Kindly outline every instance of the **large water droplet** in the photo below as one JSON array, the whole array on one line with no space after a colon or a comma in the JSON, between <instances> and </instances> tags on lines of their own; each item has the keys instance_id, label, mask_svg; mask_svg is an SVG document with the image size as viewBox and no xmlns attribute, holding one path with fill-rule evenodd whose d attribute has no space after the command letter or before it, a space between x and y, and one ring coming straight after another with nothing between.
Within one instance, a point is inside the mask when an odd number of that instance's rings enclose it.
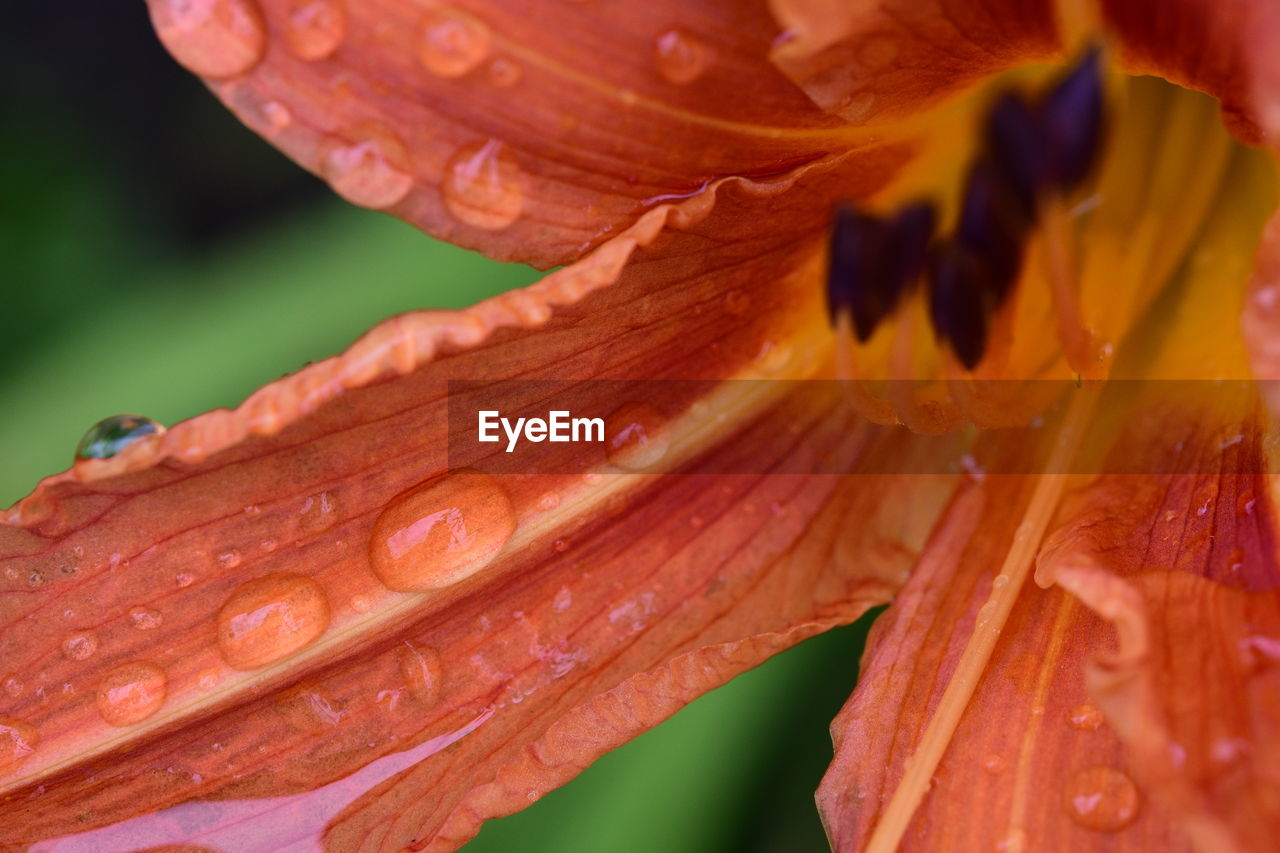
<instances>
[{"instance_id":1,"label":"large water droplet","mask_svg":"<svg viewBox=\"0 0 1280 853\"><path fill-rule=\"evenodd\" d=\"M670 83L680 85L691 83L703 74L710 64L712 56L710 48L696 36L679 29L672 29L661 34L655 42L654 55L657 69L662 77Z\"/></svg>"},{"instance_id":2,"label":"large water droplet","mask_svg":"<svg viewBox=\"0 0 1280 853\"><path fill-rule=\"evenodd\" d=\"M150 0L149 5L152 22L162 43L185 68L201 76L213 78L226 78L246 73L261 60L266 48L266 33L261 12L255 0Z\"/></svg>"},{"instance_id":3,"label":"large water droplet","mask_svg":"<svg viewBox=\"0 0 1280 853\"><path fill-rule=\"evenodd\" d=\"M258 578L242 585L232 593L219 612L217 622L219 647L228 665L243 670L259 668L297 652L318 638L328 626L330 615L329 604L321 587L314 580L297 574L277 573Z\"/></svg>"},{"instance_id":4,"label":"large water droplet","mask_svg":"<svg viewBox=\"0 0 1280 853\"><path fill-rule=\"evenodd\" d=\"M10 771L34 751L39 741L38 733L32 724L7 716L0 716L0 776Z\"/></svg>"},{"instance_id":5,"label":"large water droplet","mask_svg":"<svg viewBox=\"0 0 1280 853\"><path fill-rule=\"evenodd\" d=\"M524 194L522 173L512 154L497 140L491 139L485 142L469 144L458 151L446 166L443 189L444 201L450 213L461 222L487 230L497 230L507 227L518 219L522 211Z\"/></svg>"},{"instance_id":6,"label":"large water droplet","mask_svg":"<svg viewBox=\"0 0 1280 853\"><path fill-rule=\"evenodd\" d=\"M293 0L288 9L284 30L286 39L291 49L300 57L307 60L320 60L332 55L345 37L346 27L345 11L338 0Z\"/></svg>"},{"instance_id":7,"label":"large water droplet","mask_svg":"<svg viewBox=\"0 0 1280 853\"><path fill-rule=\"evenodd\" d=\"M487 566L498 554L515 530L515 515L508 495L491 476L475 471L463 470L439 477L396 498L383 511L374 524L370 541L370 557L373 570L384 585L395 591L418 591L443 587L456 583Z\"/></svg>"},{"instance_id":8,"label":"large water droplet","mask_svg":"<svg viewBox=\"0 0 1280 853\"><path fill-rule=\"evenodd\" d=\"M72 660L85 660L94 655L98 648L98 637L93 631L77 631L67 636L62 643L62 650L65 657Z\"/></svg>"},{"instance_id":9,"label":"large water droplet","mask_svg":"<svg viewBox=\"0 0 1280 853\"><path fill-rule=\"evenodd\" d=\"M439 694L442 678L442 662L439 654L434 648L410 641L405 641L397 650L399 668L411 694L420 701L430 703L435 701Z\"/></svg>"},{"instance_id":10,"label":"large water droplet","mask_svg":"<svg viewBox=\"0 0 1280 853\"><path fill-rule=\"evenodd\" d=\"M1101 832L1115 832L1129 825L1136 817L1140 807L1139 793L1131 778L1123 772L1112 767L1097 765L1078 770L1066 783L1063 794L1063 807L1070 818L1077 824L1088 829Z\"/></svg>"},{"instance_id":11,"label":"large water droplet","mask_svg":"<svg viewBox=\"0 0 1280 853\"><path fill-rule=\"evenodd\" d=\"M102 420L89 429L79 443L76 450L76 459L105 459L113 457L128 445L148 435L164 433L164 426L144 417L135 415L117 415Z\"/></svg>"},{"instance_id":12,"label":"large water droplet","mask_svg":"<svg viewBox=\"0 0 1280 853\"><path fill-rule=\"evenodd\" d=\"M632 471L644 469L656 464L665 454L669 446L669 434L665 416L652 406L644 403L627 403L607 417L605 438L607 459L614 465Z\"/></svg>"},{"instance_id":13,"label":"large water droplet","mask_svg":"<svg viewBox=\"0 0 1280 853\"><path fill-rule=\"evenodd\" d=\"M112 669L103 677L98 690L96 700L97 708L104 721L113 726L128 726L138 723L154 714L162 706L167 694L167 677L160 667L144 661L136 661L123 664Z\"/></svg>"},{"instance_id":14,"label":"large water droplet","mask_svg":"<svg viewBox=\"0 0 1280 853\"><path fill-rule=\"evenodd\" d=\"M398 136L384 125L373 123L353 128L343 139L328 149L321 159L320 172L338 194L354 204L375 209L387 208L401 201L409 192L414 182L405 148Z\"/></svg>"},{"instance_id":15,"label":"large water droplet","mask_svg":"<svg viewBox=\"0 0 1280 853\"><path fill-rule=\"evenodd\" d=\"M452 10L440 10L430 14L424 22L418 53L419 62L430 72L440 77L453 78L463 76L478 67L488 56L491 50L492 40L490 30L482 21Z\"/></svg>"}]
</instances>

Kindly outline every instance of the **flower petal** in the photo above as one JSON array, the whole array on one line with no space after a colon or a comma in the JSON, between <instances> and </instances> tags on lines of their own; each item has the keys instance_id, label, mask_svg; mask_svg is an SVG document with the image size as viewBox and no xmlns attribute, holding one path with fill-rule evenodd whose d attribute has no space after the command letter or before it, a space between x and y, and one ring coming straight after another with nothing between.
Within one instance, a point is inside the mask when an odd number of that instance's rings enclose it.
<instances>
[{"instance_id":1,"label":"flower petal","mask_svg":"<svg viewBox=\"0 0 1280 853\"><path fill-rule=\"evenodd\" d=\"M398 0L214 0L198 4L148 0L159 37L181 63L201 76L242 120L356 204L386 210L441 238L503 260L523 261L543 268L570 261L611 234L616 234L663 200L692 193L726 175L770 175L857 143L857 136L807 102L764 58L775 27L762 8L706 3L631 5L623 15L602 6L545 0L517 8L485 0L460 4Z\"/></svg>"},{"instance_id":2,"label":"flower petal","mask_svg":"<svg viewBox=\"0 0 1280 853\"><path fill-rule=\"evenodd\" d=\"M804 193L776 194L797 180L820 193L874 187L902 156L889 148L875 156L807 168L776 184L730 180L683 204L661 206L578 264L464 312L406 315L381 325L345 353L262 389L234 412L215 411L47 480L0 524L0 677L1 789L12 798L0 823L0 842L11 845L102 828L81 842L109 847L159 845L186 838L232 849L290 834L370 834L389 847L428 842L443 849L472 834L483 817L512 811L568 778L603 750L776 650L884 601L902 581L931 517L954 485L947 477L711 476L749 452L756 471L804 469L793 461L820 450L842 469L856 470L858 459L934 451L901 432L861 425L824 383L795 383L753 398L708 381L720 418L700 419L693 400L663 400L651 383L632 383L637 398L664 411L671 447L645 474L584 462L589 474L505 474L498 452L492 474L448 471L448 380L568 379L564 408L598 405L632 374L653 378L796 377L816 370L807 344L827 336L815 280L826 216ZM460 516L463 558L432 552L415 531L439 508ZM905 504L917 526L902 527Z\"/></svg>"},{"instance_id":3,"label":"flower petal","mask_svg":"<svg viewBox=\"0 0 1280 853\"><path fill-rule=\"evenodd\" d=\"M879 122L917 112L984 78L1021 64L1051 60L1062 53L1053 4L1002 0L877 0L871 3L848 4L819 0L771 0L772 11L785 32L772 51L773 62L823 109L855 123Z\"/></svg>"}]
</instances>

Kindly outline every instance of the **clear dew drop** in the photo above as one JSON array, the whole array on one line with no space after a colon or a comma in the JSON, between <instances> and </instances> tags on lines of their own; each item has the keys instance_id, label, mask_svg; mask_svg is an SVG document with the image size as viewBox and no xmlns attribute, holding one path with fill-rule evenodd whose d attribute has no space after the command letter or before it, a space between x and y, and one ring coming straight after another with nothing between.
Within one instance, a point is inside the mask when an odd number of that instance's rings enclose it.
<instances>
[{"instance_id":1,"label":"clear dew drop","mask_svg":"<svg viewBox=\"0 0 1280 853\"><path fill-rule=\"evenodd\" d=\"M230 549L218 554L217 559L219 566L226 569L233 569L239 566L242 561L242 556L238 550Z\"/></svg>"},{"instance_id":2,"label":"clear dew drop","mask_svg":"<svg viewBox=\"0 0 1280 853\"><path fill-rule=\"evenodd\" d=\"M515 61L506 57L497 57L490 62L487 69L487 78L492 85L498 88L511 88L518 84L523 76L523 68Z\"/></svg>"},{"instance_id":3,"label":"clear dew drop","mask_svg":"<svg viewBox=\"0 0 1280 853\"><path fill-rule=\"evenodd\" d=\"M300 532L304 535L314 535L322 532L332 527L338 520L339 505L337 499L332 492L324 491L304 499L299 512L299 524Z\"/></svg>"},{"instance_id":4,"label":"clear dew drop","mask_svg":"<svg viewBox=\"0 0 1280 853\"><path fill-rule=\"evenodd\" d=\"M151 0L149 6L152 22L161 41L180 64L200 76L218 79L242 75L256 66L265 53L267 37L262 13L255 0Z\"/></svg>"},{"instance_id":5,"label":"clear dew drop","mask_svg":"<svg viewBox=\"0 0 1280 853\"><path fill-rule=\"evenodd\" d=\"M157 610L143 606L135 606L129 609L128 615L133 628L140 630L152 630L160 626L163 621L162 614Z\"/></svg>"},{"instance_id":6,"label":"clear dew drop","mask_svg":"<svg viewBox=\"0 0 1280 853\"><path fill-rule=\"evenodd\" d=\"M164 427L156 422L138 415L117 415L102 420L89 429L78 444L75 455L77 459L107 459L116 455L127 446L146 436L164 433Z\"/></svg>"},{"instance_id":7,"label":"clear dew drop","mask_svg":"<svg viewBox=\"0 0 1280 853\"><path fill-rule=\"evenodd\" d=\"M492 37L489 28L480 20L453 10L439 10L428 15L422 26L418 52L418 58L423 67L434 75L445 78L457 78L467 74L479 66L490 54L492 47Z\"/></svg>"},{"instance_id":8,"label":"clear dew drop","mask_svg":"<svg viewBox=\"0 0 1280 853\"><path fill-rule=\"evenodd\" d=\"M108 671L100 683L96 697L96 705L101 718L110 725L120 727L134 725L150 717L162 706L167 694L168 681L164 671L159 667L146 661L135 661L120 665Z\"/></svg>"},{"instance_id":9,"label":"clear dew drop","mask_svg":"<svg viewBox=\"0 0 1280 853\"><path fill-rule=\"evenodd\" d=\"M275 573L247 582L236 589L222 606L217 617L218 644L224 660L234 669L247 670L262 667L293 654L307 646L323 634L329 624L330 608L323 590L314 580L297 574Z\"/></svg>"},{"instance_id":10,"label":"clear dew drop","mask_svg":"<svg viewBox=\"0 0 1280 853\"><path fill-rule=\"evenodd\" d=\"M666 416L649 404L635 402L625 404L607 417L605 435L606 455L610 463L618 467L633 471L645 469L659 462L668 451L670 439Z\"/></svg>"},{"instance_id":11,"label":"clear dew drop","mask_svg":"<svg viewBox=\"0 0 1280 853\"><path fill-rule=\"evenodd\" d=\"M39 739L36 729L30 723L11 717L0 715L0 776L13 769L36 749Z\"/></svg>"},{"instance_id":12,"label":"clear dew drop","mask_svg":"<svg viewBox=\"0 0 1280 853\"><path fill-rule=\"evenodd\" d=\"M369 545L372 570L388 589L404 592L429 590L449 586L479 571L493 561L513 534L516 526L515 513L506 491L490 476L477 471L464 469L432 480L395 498L383 511L374 524Z\"/></svg>"},{"instance_id":13,"label":"clear dew drop","mask_svg":"<svg viewBox=\"0 0 1280 853\"><path fill-rule=\"evenodd\" d=\"M439 695L442 681L442 663L439 653L432 647L406 640L396 651L397 660L401 674L411 694L421 702L433 703Z\"/></svg>"},{"instance_id":14,"label":"clear dew drop","mask_svg":"<svg viewBox=\"0 0 1280 853\"><path fill-rule=\"evenodd\" d=\"M295 54L304 59L313 61L327 58L335 52L346 36L346 17L344 8L338 0L294 0L289 5L284 27L286 41Z\"/></svg>"},{"instance_id":15,"label":"clear dew drop","mask_svg":"<svg viewBox=\"0 0 1280 853\"><path fill-rule=\"evenodd\" d=\"M175 575L175 585L179 588L185 588L191 585L195 579L193 574L186 572L181 572Z\"/></svg>"},{"instance_id":16,"label":"clear dew drop","mask_svg":"<svg viewBox=\"0 0 1280 853\"><path fill-rule=\"evenodd\" d=\"M354 128L326 150L320 160L320 173L336 192L351 203L373 209L384 209L402 201L412 188L414 180L404 144L392 130L384 125L373 123Z\"/></svg>"},{"instance_id":17,"label":"clear dew drop","mask_svg":"<svg viewBox=\"0 0 1280 853\"><path fill-rule=\"evenodd\" d=\"M677 85L685 85L698 79L709 67L712 57L711 49L699 38L681 29L671 29L658 36L654 45L654 56L656 67L659 73L667 82Z\"/></svg>"},{"instance_id":18,"label":"clear dew drop","mask_svg":"<svg viewBox=\"0 0 1280 853\"><path fill-rule=\"evenodd\" d=\"M4 693L10 697L15 698L21 695L24 689L24 683L15 675L9 674L0 683L0 689L3 689Z\"/></svg>"},{"instance_id":19,"label":"clear dew drop","mask_svg":"<svg viewBox=\"0 0 1280 853\"><path fill-rule=\"evenodd\" d=\"M1078 770L1067 782L1063 790L1063 807L1070 819L1081 827L1099 832L1115 832L1129 825L1136 819L1140 806L1140 796L1134 783L1126 773L1109 766L1096 765Z\"/></svg>"},{"instance_id":20,"label":"clear dew drop","mask_svg":"<svg viewBox=\"0 0 1280 853\"><path fill-rule=\"evenodd\" d=\"M497 140L491 139L484 142L472 143L460 149L446 165L442 192L445 204L451 215L462 223L486 230L500 230L514 223L522 214L524 199L523 178L522 173L511 152Z\"/></svg>"},{"instance_id":21,"label":"clear dew drop","mask_svg":"<svg viewBox=\"0 0 1280 853\"><path fill-rule=\"evenodd\" d=\"M983 769L987 772L993 775L997 775L1004 771L1007 765L1005 759L1001 756L995 753L991 753L986 756L982 763Z\"/></svg>"},{"instance_id":22,"label":"clear dew drop","mask_svg":"<svg viewBox=\"0 0 1280 853\"><path fill-rule=\"evenodd\" d=\"M278 132L286 129L292 124L293 118L292 113L286 105L279 101L271 100L261 105L261 114L267 126L272 130Z\"/></svg>"},{"instance_id":23,"label":"clear dew drop","mask_svg":"<svg viewBox=\"0 0 1280 853\"><path fill-rule=\"evenodd\" d=\"M1101 727L1104 721L1104 717L1100 710L1091 704L1084 703L1075 706L1068 712L1067 717L1068 724L1073 728L1083 731L1094 731Z\"/></svg>"},{"instance_id":24,"label":"clear dew drop","mask_svg":"<svg viewBox=\"0 0 1280 853\"><path fill-rule=\"evenodd\" d=\"M61 645L62 651L65 657L71 660L85 660L91 657L96 653L99 643L97 635L91 631L77 631L65 637Z\"/></svg>"}]
</instances>

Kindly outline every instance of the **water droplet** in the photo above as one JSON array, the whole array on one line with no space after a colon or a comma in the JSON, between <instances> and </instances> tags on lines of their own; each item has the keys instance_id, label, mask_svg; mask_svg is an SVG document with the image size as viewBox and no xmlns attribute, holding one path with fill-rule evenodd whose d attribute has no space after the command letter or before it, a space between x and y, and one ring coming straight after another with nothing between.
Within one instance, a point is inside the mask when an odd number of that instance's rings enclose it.
<instances>
[{"instance_id":1,"label":"water droplet","mask_svg":"<svg viewBox=\"0 0 1280 853\"><path fill-rule=\"evenodd\" d=\"M499 230L510 225L518 219L523 209L522 173L512 154L497 140L491 139L482 143L472 143L460 149L446 166L443 188L443 198L450 213L460 222L487 230Z\"/></svg>"},{"instance_id":2,"label":"water droplet","mask_svg":"<svg viewBox=\"0 0 1280 853\"><path fill-rule=\"evenodd\" d=\"M410 191L414 182L405 148L401 140L389 127L376 123L368 123L352 129L324 153L320 162L320 173L336 192L351 203L373 209L384 209L401 201Z\"/></svg>"},{"instance_id":3,"label":"water droplet","mask_svg":"<svg viewBox=\"0 0 1280 853\"><path fill-rule=\"evenodd\" d=\"M397 497L383 511L374 524L370 542L370 557L373 570L385 587L397 591L419 591L449 586L479 571L493 561L515 531L515 514L508 495L491 476L472 470L460 470L434 479Z\"/></svg>"},{"instance_id":4,"label":"water droplet","mask_svg":"<svg viewBox=\"0 0 1280 853\"><path fill-rule=\"evenodd\" d=\"M557 592L552 601L552 609L556 612L563 612L571 606L572 600L572 595L571 591L567 586L563 586Z\"/></svg>"},{"instance_id":5,"label":"water droplet","mask_svg":"<svg viewBox=\"0 0 1280 853\"><path fill-rule=\"evenodd\" d=\"M306 535L314 535L322 532L332 527L338 521L338 501L330 491L325 491L305 499L300 510L300 532Z\"/></svg>"},{"instance_id":6,"label":"water droplet","mask_svg":"<svg viewBox=\"0 0 1280 853\"><path fill-rule=\"evenodd\" d=\"M1001 773L1007 766L1005 760L998 754L992 753L987 755L982 764L984 770L993 775Z\"/></svg>"},{"instance_id":7,"label":"water droplet","mask_svg":"<svg viewBox=\"0 0 1280 853\"><path fill-rule=\"evenodd\" d=\"M1067 721L1072 727L1083 731L1095 731L1104 723L1104 717L1100 710L1092 705L1085 703L1074 707L1068 712Z\"/></svg>"},{"instance_id":8,"label":"water droplet","mask_svg":"<svg viewBox=\"0 0 1280 853\"><path fill-rule=\"evenodd\" d=\"M99 713L109 725L121 727L135 724L153 715L162 706L167 694L167 677L160 667L144 661L136 661L123 664L112 669L104 676L97 692L96 702Z\"/></svg>"},{"instance_id":9,"label":"water droplet","mask_svg":"<svg viewBox=\"0 0 1280 853\"><path fill-rule=\"evenodd\" d=\"M239 566L242 560L241 554L236 550L232 549L218 554L217 560L221 567L228 569L233 569Z\"/></svg>"},{"instance_id":10,"label":"water droplet","mask_svg":"<svg viewBox=\"0 0 1280 853\"><path fill-rule=\"evenodd\" d=\"M65 657L72 660L85 660L95 654L98 648L98 639L95 633L91 631L78 631L67 636L62 643L62 650Z\"/></svg>"},{"instance_id":11,"label":"water droplet","mask_svg":"<svg viewBox=\"0 0 1280 853\"><path fill-rule=\"evenodd\" d=\"M1242 517L1252 516L1256 505L1256 496L1252 490L1246 490L1240 494L1237 500L1237 516Z\"/></svg>"},{"instance_id":12,"label":"water droplet","mask_svg":"<svg viewBox=\"0 0 1280 853\"><path fill-rule=\"evenodd\" d=\"M518 84L524 74L521 66L513 60L505 57L497 57L488 65L487 75L491 84L499 88L509 88Z\"/></svg>"},{"instance_id":13,"label":"water droplet","mask_svg":"<svg viewBox=\"0 0 1280 853\"><path fill-rule=\"evenodd\" d=\"M198 686L204 689L210 689L217 685L219 678L218 672L213 669L206 669L200 673L197 680Z\"/></svg>"},{"instance_id":14,"label":"water droplet","mask_svg":"<svg viewBox=\"0 0 1280 853\"><path fill-rule=\"evenodd\" d=\"M286 105L281 102L273 100L263 104L261 108L262 116L266 123L272 130L281 131L287 128L293 121L292 113Z\"/></svg>"},{"instance_id":15,"label":"water droplet","mask_svg":"<svg viewBox=\"0 0 1280 853\"><path fill-rule=\"evenodd\" d=\"M36 729L29 723L7 716L0 716L0 775L10 771L34 751L39 741Z\"/></svg>"},{"instance_id":16,"label":"water droplet","mask_svg":"<svg viewBox=\"0 0 1280 853\"><path fill-rule=\"evenodd\" d=\"M628 470L640 470L656 464L666 454L670 439L665 416L654 407L644 403L627 403L606 418L606 453L609 463Z\"/></svg>"},{"instance_id":17,"label":"water droplet","mask_svg":"<svg viewBox=\"0 0 1280 853\"><path fill-rule=\"evenodd\" d=\"M556 509L561 501L559 496L556 492L550 491L541 495L538 500L538 507L544 511L548 511Z\"/></svg>"},{"instance_id":18,"label":"water droplet","mask_svg":"<svg viewBox=\"0 0 1280 853\"><path fill-rule=\"evenodd\" d=\"M187 572L182 572L175 575L175 583L177 587L182 588L190 586L194 581L194 575Z\"/></svg>"},{"instance_id":19,"label":"water droplet","mask_svg":"<svg viewBox=\"0 0 1280 853\"><path fill-rule=\"evenodd\" d=\"M725 304L725 309L731 316L740 316L746 313L750 306L751 302L751 296L747 291L740 289L733 289L727 293L724 300Z\"/></svg>"},{"instance_id":20,"label":"water droplet","mask_svg":"<svg viewBox=\"0 0 1280 853\"><path fill-rule=\"evenodd\" d=\"M142 606L135 606L130 609L128 614L133 627L139 630L151 630L161 626L163 619L162 614L156 610Z\"/></svg>"},{"instance_id":21,"label":"water droplet","mask_svg":"<svg viewBox=\"0 0 1280 853\"><path fill-rule=\"evenodd\" d=\"M1228 571L1234 572L1238 572L1243 569L1245 556L1243 549L1236 547L1229 552L1226 558L1226 566Z\"/></svg>"},{"instance_id":22,"label":"water droplet","mask_svg":"<svg viewBox=\"0 0 1280 853\"><path fill-rule=\"evenodd\" d=\"M1020 827L1011 827L1000 841L995 846L996 853L1024 853L1027 847L1027 834L1025 830Z\"/></svg>"},{"instance_id":23,"label":"water droplet","mask_svg":"<svg viewBox=\"0 0 1280 853\"><path fill-rule=\"evenodd\" d=\"M16 698L23 692L24 686L23 682L16 675L7 675L0 684L6 694L11 697Z\"/></svg>"},{"instance_id":24,"label":"water droplet","mask_svg":"<svg viewBox=\"0 0 1280 853\"><path fill-rule=\"evenodd\" d=\"M659 35L655 43L654 55L657 70L664 79L673 84L684 85L692 82L702 75L710 64L712 56L711 49L697 37L681 29L671 29Z\"/></svg>"},{"instance_id":25,"label":"water droplet","mask_svg":"<svg viewBox=\"0 0 1280 853\"><path fill-rule=\"evenodd\" d=\"M314 580L297 574L275 573L247 582L234 591L222 607L217 616L218 640L223 657L231 667L243 670L259 668L295 653L317 639L328 627L330 612L328 602L322 589Z\"/></svg>"},{"instance_id":26,"label":"water droplet","mask_svg":"<svg viewBox=\"0 0 1280 853\"><path fill-rule=\"evenodd\" d=\"M1123 772L1112 767L1097 765L1078 770L1065 784L1063 796L1063 808L1073 821L1084 828L1100 832L1115 832L1129 825L1136 818L1140 805L1138 791L1131 778Z\"/></svg>"},{"instance_id":27,"label":"water droplet","mask_svg":"<svg viewBox=\"0 0 1280 853\"><path fill-rule=\"evenodd\" d=\"M100 421L88 430L77 446L76 459L107 459L116 455L128 445L148 435L164 433L164 427L152 420L136 415L117 415Z\"/></svg>"},{"instance_id":28,"label":"water droplet","mask_svg":"<svg viewBox=\"0 0 1280 853\"><path fill-rule=\"evenodd\" d=\"M431 647L405 640L397 650L398 663L402 675L412 695L422 702L433 702L438 695L442 680L442 663L438 651Z\"/></svg>"},{"instance_id":29,"label":"water droplet","mask_svg":"<svg viewBox=\"0 0 1280 853\"><path fill-rule=\"evenodd\" d=\"M1175 521L1178 517L1178 512L1171 510L1166 510L1163 516L1165 522L1171 522Z\"/></svg>"},{"instance_id":30,"label":"water droplet","mask_svg":"<svg viewBox=\"0 0 1280 853\"><path fill-rule=\"evenodd\" d=\"M440 10L429 15L424 22L418 52L419 61L430 72L440 77L451 78L461 77L479 66L490 55L492 39L489 29L482 21L452 10Z\"/></svg>"},{"instance_id":31,"label":"water droplet","mask_svg":"<svg viewBox=\"0 0 1280 853\"><path fill-rule=\"evenodd\" d=\"M371 608L371 604L368 598L362 595L355 595L350 598L349 602L351 609L357 613L367 613Z\"/></svg>"},{"instance_id":32,"label":"water droplet","mask_svg":"<svg viewBox=\"0 0 1280 853\"><path fill-rule=\"evenodd\" d=\"M998 574L993 580L993 589L999 590L1008 584L1009 576L1004 574Z\"/></svg>"},{"instance_id":33,"label":"water droplet","mask_svg":"<svg viewBox=\"0 0 1280 853\"><path fill-rule=\"evenodd\" d=\"M570 543L564 539L556 539L553 544L553 550L557 553L563 553L569 549Z\"/></svg>"},{"instance_id":34,"label":"water droplet","mask_svg":"<svg viewBox=\"0 0 1280 853\"><path fill-rule=\"evenodd\" d=\"M282 715L292 727L300 731L321 732L335 727L340 723L344 713L329 697L313 686L302 686L289 692L276 704L276 711Z\"/></svg>"},{"instance_id":35,"label":"water droplet","mask_svg":"<svg viewBox=\"0 0 1280 853\"><path fill-rule=\"evenodd\" d=\"M249 80L231 82L218 90L221 95L244 121L256 130L267 136L274 136L289 127L293 121L292 111L282 102L268 98L257 82Z\"/></svg>"},{"instance_id":36,"label":"water droplet","mask_svg":"<svg viewBox=\"0 0 1280 853\"><path fill-rule=\"evenodd\" d=\"M151 19L161 41L180 64L202 77L225 78L240 75L252 69L264 55L267 40L262 14L255 0L153 0L149 4Z\"/></svg>"},{"instance_id":37,"label":"water droplet","mask_svg":"<svg viewBox=\"0 0 1280 853\"><path fill-rule=\"evenodd\" d=\"M293 51L302 58L308 60L320 60L332 55L345 37L346 27L345 11L337 0L294 0L289 7L284 29L286 40Z\"/></svg>"},{"instance_id":38,"label":"water droplet","mask_svg":"<svg viewBox=\"0 0 1280 853\"><path fill-rule=\"evenodd\" d=\"M788 345L766 340L762 344L756 358L756 366L763 372L767 374L775 374L783 370L791 360L792 352Z\"/></svg>"}]
</instances>

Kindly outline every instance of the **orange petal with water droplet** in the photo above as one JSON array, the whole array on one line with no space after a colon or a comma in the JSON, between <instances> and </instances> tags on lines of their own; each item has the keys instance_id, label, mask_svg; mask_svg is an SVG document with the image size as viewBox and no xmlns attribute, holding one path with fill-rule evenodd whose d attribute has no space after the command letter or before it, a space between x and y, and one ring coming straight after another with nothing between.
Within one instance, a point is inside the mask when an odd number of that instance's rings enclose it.
<instances>
[{"instance_id":1,"label":"orange petal with water droplet","mask_svg":"<svg viewBox=\"0 0 1280 853\"><path fill-rule=\"evenodd\" d=\"M790 166L862 144L841 122L819 111L765 59L776 26L762 7L632 4L623 15L598 5L545 0L515 8L500 2L455 4L380 0L204 0L198 3L148 0L161 40L184 66L197 73L243 121L355 204L388 211L441 238L504 260L523 261L544 268L565 263L640 219L658 197L692 193L721 176L779 174Z\"/></svg>"},{"instance_id":2,"label":"orange petal with water droplet","mask_svg":"<svg viewBox=\"0 0 1280 853\"><path fill-rule=\"evenodd\" d=\"M736 376L799 377L817 369L826 333L814 280L824 215L778 185L733 180L679 205L660 208L587 259L536 284L460 312L407 315L385 322L341 355L263 388L235 411L214 411L46 480L0 524L0 637L6 666L26 678L0 709L30 750L8 759L0 789L16 796L0 817L0 845L87 832L101 848L183 842L236 850L240 832L277 847L319 836L340 849L362 839L391 850L416 841L445 850L473 835L482 819L516 810L575 774L598 754L666 718L686 701L805 636L854 618L897 588L954 478L789 474L720 476L750 454L751 470L805 470L807 455L820 451L839 470L857 470L858 461L937 451L903 432L862 424L826 383L796 383L758 399L715 380ZM653 443L621 446L618 467L604 453L572 474L518 474L495 449L483 475L448 470L449 379L494 383L512 378L572 380L558 400L570 411L623 409ZM816 187L880 179L899 158L887 150L878 172L852 160L796 174ZM97 642L90 659L65 656L59 634L28 627L69 610ZM683 399L635 377L708 379ZM513 405L543 403L541 385L517 385ZM766 203L783 218L774 223L752 213ZM715 253L700 252L710 232L718 235ZM737 311L713 310L733 293Z\"/></svg>"}]
</instances>

